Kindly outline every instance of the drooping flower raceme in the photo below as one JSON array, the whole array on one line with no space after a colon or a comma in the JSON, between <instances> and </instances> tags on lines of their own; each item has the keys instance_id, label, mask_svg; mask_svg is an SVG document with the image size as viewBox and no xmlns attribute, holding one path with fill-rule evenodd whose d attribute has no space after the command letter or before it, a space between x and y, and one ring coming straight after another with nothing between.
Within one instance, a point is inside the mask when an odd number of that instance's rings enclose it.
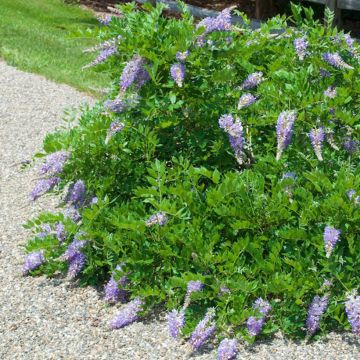
<instances>
[{"instance_id":1,"label":"drooping flower raceme","mask_svg":"<svg viewBox=\"0 0 360 360\"><path fill-rule=\"evenodd\" d=\"M212 32L217 31L229 31L231 28L231 11L228 7L227 9L222 10L218 16L213 18L211 17L207 17L202 20L197 24L196 28L204 27L205 28L205 32L200 36L203 37Z\"/></svg>"},{"instance_id":2,"label":"drooping flower raceme","mask_svg":"<svg viewBox=\"0 0 360 360\"><path fill-rule=\"evenodd\" d=\"M207 312L203 320L200 321L191 335L189 342L189 343L194 351L195 351L199 350L202 346L214 333L216 329L216 326L214 320L215 314L215 310L212 308L207 311Z\"/></svg>"},{"instance_id":3,"label":"drooping flower raceme","mask_svg":"<svg viewBox=\"0 0 360 360\"><path fill-rule=\"evenodd\" d=\"M60 182L60 178L58 177L51 177L44 179L40 179L35 186L30 195L31 199L34 201L39 197L55 187Z\"/></svg>"},{"instance_id":4,"label":"drooping flower raceme","mask_svg":"<svg viewBox=\"0 0 360 360\"><path fill-rule=\"evenodd\" d=\"M128 282L128 278L126 275L121 277L119 280L115 280L115 273L113 273L110 279L106 285L105 285L104 289L105 297L104 295L105 301L106 301L110 303L115 303L120 301L123 302L125 301L128 295L128 293L124 288ZM115 272L118 271L122 271L122 265L120 264L116 266Z\"/></svg>"},{"instance_id":5,"label":"drooping flower raceme","mask_svg":"<svg viewBox=\"0 0 360 360\"><path fill-rule=\"evenodd\" d=\"M304 37L298 38L293 41L294 47L299 59L302 60L303 60L308 53L307 50L308 45L309 45L307 40L306 39L305 35Z\"/></svg>"},{"instance_id":6,"label":"drooping flower raceme","mask_svg":"<svg viewBox=\"0 0 360 360\"><path fill-rule=\"evenodd\" d=\"M337 52L333 53L328 53L330 52L323 54L323 60L325 61L334 67L340 69L353 69L353 67L347 64L341 57Z\"/></svg>"},{"instance_id":7,"label":"drooping flower raceme","mask_svg":"<svg viewBox=\"0 0 360 360\"><path fill-rule=\"evenodd\" d=\"M219 345L218 350L218 360L235 360L238 352L238 343L236 339L223 339Z\"/></svg>"},{"instance_id":8,"label":"drooping flower raceme","mask_svg":"<svg viewBox=\"0 0 360 360\"><path fill-rule=\"evenodd\" d=\"M158 224L156 225L164 226L168 220L168 218L164 212L160 212L150 216L148 220L146 220L145 225L148 227L152 226Z\"/></svg>"},{"instance_id":9,"label":"drooping flower raceme","mask_svg":"<svg viewBox=\"0 0 360 360\"><path fill-rule=\"evenodd\" d=\"M47 236L51 234L51 228L50 224L43 224L42 226L42 230L37 235L37 237L43 239Z\"/></svg>"},{"instance_id":10,"label":"drooping flower raceme","mask_svg":"<svg viewBox=\"0 0 360 360\"><path fill-rule=\"evenodd\" d=\"M345 138L343 144L344 149L350 154L351 154L355 153L358 149L359 145L359 142L356 140L354 140L349 136Z\"/></svg>"},{"instance_id":11,"label":"drooping flower raceme","mask_svg":"<svg viewBox=\"0 0 360 360\"><path fill-rule=\"evenodd\" d=\"M287 148L291 141L293 130L293 126L296 118L295 111L283 111L279 116L277 122L276 128L277 138L277 150L276 161L280 160L283 151Z\"/></svg>"},{"instance_id":12,"label":"drooping flower raceme","mask_svg":"<svg viewBox=\"0 0 360 360\"><path fill-rule=\"evenodd\" d=\"M65 240L67 235L66 233L64 224L61 222L59 222L54 225L55 235L57 239L60 243L64 241Z\"/></svg>"},{"instance_id":13,"label":"drooping flower raceme","mask_svg":"<svg viewBox=\"0 0 360 360\"><path fill-rule=\"evenodd\" d=\"M269 302L265 300L264 300L260 297L254 302L253 307L254 310L258 310L261 314L265 316L270 312L272 308Z\"/></svg>"},{"instance_id":14,"label":"drooping flower raceme","mask_svg":"<svg viewBox=\"0 0 360 360\"><path fill-rule=\"evenodd\" d=\"M58 151L47 156L45 162L42 166L40 170L40 175L45 175L45 174L49 176L55 175L61 173L63 170L64 165L69 156L68 152L62 151Z\"/></svg>"},{"instance_id":15,"label":"drooping flower raceme","mask_svg":"<svg viewBox=\"0 0 360 360\"><path fill-rule=\"evenodd\" d=\"M122 328L134 322L138 319L138 313L142 310L143 302L144 301L141 301L139 297L136 297L124 307L110 323L111 328L113 329L117 329Z\"/></svg>"},{"instance_id":16,"label":"drooping flower raceme","mask_svg":"<svg viewBox=\"0 0 360 360\"><path fill-rule=\"evenodd\" d=\"M255 88L256 87L263 81L263 73L261 72L254 72L247 77L240 87L240 89L246 90Z\"/></svg>"},{"instance_id":17,"label":"drooping flower raceme","mask_svg":"<svg viewBox=\"0 0 360 360\"><path fill-rule=\"evenodd\" d=\"M185 76L185 68L184 64L180 63L176 63L172 65L170 69L170 74L172 78L179 87L182 87Z\"/></svg>"},{"instance_id":18,"label":"drooping flower raceme","mask_svg":"<svg viewBox=\"0 0 360 360\"><path fill-rule=\"evenodd\" d=\"M323 295L325 296L319 297L317 294L312 301L312 302L309 308L306 323L307 333L311 336L314 334L319 327L319 324L321 317L325 311L328 305L328 295Z\"/></svg>"},{"instance_id":19,"label":"drooping flower raceme","mask_svg":"<svg viewBox=\"0 0 360 360\"><path fill-rule=\"evenodd\" d=\"M81 220L81 216L79 212L76 207L77 206L71 205L66 209L64 214L66 218L70 218L72 221L76 223Z\"/></svg>"},{"instance_id":20,"label":"drooping flower raceme","mask_svg":"<svg viewBox=\"0 0 360 360\"><path fill-rule=\"evenodd\" d=\"M325 138L325 132L323 128L324 127L318 127L320 128L311 129L309 134L312 146L317 157L319 161L323 161L322 154L322 150L323 142Z\"/></svg>"},{"instance_id":21,"label":"drooping flower raceme","mask_svg":"<svg viewBox=\"0 0 360 360\"><path fill-rule=\"evenodd\" d=\"M324 230L323 239L326 253L326 257L328 257L329 258L332 252L334 247L338 241L340 237L341 231L335 228L330 226L326 226Z\"/></svg>"},{"instance_id":22,"label":"drooping flower raceme","mask_svg":"<svg viewBox=\"0 0 360 360\"><path fill-rule=\"evenodd\" d=\"M113 136L122 130L125 126L125 125L123 122L115 121L111 123L107 133L107 135L105 139L105 144L109 144L108 143Z\"/></svg>"},{"instance_id":23,"label":"drooping flower raceme","mask_svg":"<svg viewBox=\"0 0 360 360\"><path fill-rule=\"evenodd\" d=\"M256 336L261 332L262 328L265 323L265 318L263 317L259 318L259 319L253 316L252 316L250 317L249 317L246 323L247 329L248 331L251 336Z\"/></svg>"},{"instance_id":24,"label":"drooping flower raceme","mask_svg":"<svg viewBox=\"0 0 360 360\"><path fill-rule=\"evenodd\" d=\"M104 108L111 112L118 113L120 113L128 109L134 108L139 102L140 98L141 97L137 94L132 94L126 97L125 98L123 93L121 93L113 100L106 100L104 103Z\"/></svg>"},{"instance_id":25,"label":"drooping flower raceme","mask_svg":"<svg viewBox=\"0 0 360 360\"><path fill-rule=\"evenodd\" d=\"M249 93L245 94L244 94L240 97L238 105L238 110L245 108L249 106L255 102L256 101L256 97Z\"/></svg>"},{"instance_id":26,"label":"drooping flower raceme","mask_svg":"<svg viewBox=\"0 0 360 360\"><path fill-rule=\"evenodd\" d=\"M77 181L76 181L69 193L69 199L70 203L75 204L81 204L84 200L85 195L86 191L86 187L84 182L83 180L79 180Z\"/></svg>"},{"instance_id":27,"label":"drooping flower raceme","mask_svg":"<svg viewBox=\"0 0 360 360\"><path fill-rule=\"evenodd\" d=\"M345 310L350 324L352 329L352 332L355 334L360 335L360 297L354 290L348 297L345 303Z\"/></svg>"},{"instance_id":28,"label":"drooping flower raceme","mask_svg":"<svg viewBox=\"0 0 360 360\"><path fill-rule=\"evenodd\" d=\"M76 277L80 272L83 268L86 262L86 257L81 251L82 248L86 245L87 241L85 240L80 240L74 239L72 243L70 244L65 252L62 256L62 260L67 260L69 265L68 270L68 277L71 279Z\"/></svg>"},{"instance_id":29,"label":"drooping flower raceme","mask_svg":"<svg viewBox=\"0 0 360 360\"><path fill-rule=\"evenodd\" d=\"M42 250L38 251L29 253L25 258L25 261L23 265L22 271L24 275L28 274L30 271L34 270L43 264L45 261L44 255Z\"/></svg>"},{"instance_id":30,"label":"drooping flower raceme","mask_svg":"<svg viewBox=\"0 0 360 360\"><path fill-rule=\"evenodd\" d=\"M183 308L186 309L190 304L191 299L191 295L192 293L202 291L203 287L204 286L202 282L198 280L194 281L189 281L187 285L187 291L185 296Z\"/></svg>"},{"instance_id":31,"label":"drooping flower raceme","mask_svg":"<svg viewBox=\"0 0 360 360\"><path fill-rule=\"evenodd\" d=\"M136 83L137 87L141 87L149 78L148 72L144 69L145 61L144 59L137 55L135 55L126 65L124 68L120 78L120 87L122 92L125 92L135 81Z\"/></svg>"},{"instance_id":32,"label":"drooping flower raceme","mask_svg":"<svg viewBox=\"0 0 360 360\"><path fill-rule=\"evenodd\" d=\"M168 324L170 336L175 339L179 337L181 331L185 324L185 313L184 309L179 310L173 309L168 315Z\"/></svg>"}]
</instances>

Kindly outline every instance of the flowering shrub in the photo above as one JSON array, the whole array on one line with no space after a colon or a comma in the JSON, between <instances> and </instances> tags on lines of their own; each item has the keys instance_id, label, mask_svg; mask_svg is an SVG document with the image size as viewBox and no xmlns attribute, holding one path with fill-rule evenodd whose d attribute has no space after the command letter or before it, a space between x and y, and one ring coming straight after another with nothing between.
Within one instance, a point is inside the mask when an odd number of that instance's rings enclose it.
<instances>
[{"instance_id":1,"label":"flowering shrub","mask_svg":"<svg viewBox=\"0 0 360 360\"><path fill-rule=\"evenodd\" d=\"M359 49L349 36L315 22L310 11L305 9L305 20L301 19L301 7L294 6L292 20L298 27L288 27L285 18L275 18L262 25L260 31L251 31L245 18L245 27L231 25L231 11L225 10L216 18L203 20L197 24L184 7L181 20L164 18L162 5L153 8L148 4L139 12L132 3L121 7L125 17L111 19L98 32L101 53L91 65L102 63L113 75L114 82L108 98L91 108L84 109L78 124L72 128L48 135L44 142L45 161L40 171L41 181L32 194L33 200L51 188L63 191L65 211L57 214L45 213L26 225L35 233L26 247L29 253L23 272L33 274L63 272L88 284L104 284L104 300L111 303L131 301L110 324L113 329L120 328L135 321L158 303L168 308L169 335L175 338L187 336L191 349L197 350L216 333L223 340L219 349L219 359L231 359L236 356L237 336L252 341L261 334L271 334L278 330L290 336L313 335L319 330L351 329L358 334L360 250L360 182L358 160L360 89Z\"/></svg>"}]
</instances>

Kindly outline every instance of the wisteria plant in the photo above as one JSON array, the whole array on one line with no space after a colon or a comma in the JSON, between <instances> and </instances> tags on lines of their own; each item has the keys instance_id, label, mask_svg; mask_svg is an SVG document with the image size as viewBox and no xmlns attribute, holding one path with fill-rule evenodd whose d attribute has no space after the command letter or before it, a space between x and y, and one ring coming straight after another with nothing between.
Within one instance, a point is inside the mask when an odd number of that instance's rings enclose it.
<instances>
[{"instance_id":1,"label":"wisteria plant","mask_svg":"<svg viewBox=\"0 0 360 360\"><path fill-rule=\"evenodd\" d=\"M84 109L78 123L70 129L60 130L46 136L42 156L46 156L39 169L39 182L30 196L34 201L50 189L61 192L64 212L43 214L26 224L34 233L26 247L28 253L23 270L24 274L63 273L86 284L102 285L107 303L129 302L109 325L114 329L121 328L145 316L157 304L168 311L169 335L175 339L184 338L192 351L196 351L215 336L221 341L218 353L219 360L236 358L238 339L243 338L251 342L257 337L280 331L289 336L313 336L331 330L351 330L359 334L360 212L359 130L360 84L359 47L350 36L313 20L311 10L293 6L293 16L273 18L254 31L250 28L248 19L240 13L243 23L232 24L230 9L225 9L215 18L207 18L197 22L180 2L183 12L180 20L164 16L164 5L138 7L131 3L120 7L123 16L109 18L96 32L100 45L93 50L98 52L93 63L83 66L100 66L99 71L110 71L114 78L109 95L93 107Z\"/></svg>"}]
</instances>

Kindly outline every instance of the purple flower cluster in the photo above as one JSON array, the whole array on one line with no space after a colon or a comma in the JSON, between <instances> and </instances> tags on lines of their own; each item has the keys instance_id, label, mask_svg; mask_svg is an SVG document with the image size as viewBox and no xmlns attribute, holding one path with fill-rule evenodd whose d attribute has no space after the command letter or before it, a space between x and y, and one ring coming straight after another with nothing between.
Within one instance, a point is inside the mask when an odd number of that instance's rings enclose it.
<instances>
[{"instance_id":1,"label":"purple flower cluster","mask_svg":"<svg viewBox=\"0 0 360 360\"><path fill-rule=\"evenodd\" d=\"M79 212L76 207L71 205L65 210L65 214L64 214L66 218L70 218L72 221L76 223L81 220L81 216Z\"/></svg>"},{"instance_id":2,"label":"purple flower cluster","mask_svg":"<svg viewBox=\"0 0 360 360\"><path fill-rule=\"evenodd\" d=\"M326 226L324 230L323 239L326 253L326 257L328 257L329 258L332 252L334 247L338 241L340 237L341 231L335 228L330 226Z\"/></svg>"},{"instance_id":3,"label":"purple flower cluster","mask_svg":"<svg viewBox=\"0 0 360 360\"><path fill-rule=\"evenodd\" d=\"M261 331L266 321L267 316L269 312L270 312L272 308L270 304L265 300L261 299L263 298L259 298L254 302L253 306L253 309L258 311L261 315L260 319L254 316L249 317L246 324L247 325L247 329L250 335L253 336L257 336Z\"/></svg>"},{"instance_id":4,"label":"purple flower cluster","mask_svg":"<svg viewBox=\"0 0 360 360\"><path fill-rule=\"evenodd\" d=\"M204 27L205 28L205 32L200 36L203 37L212 32L217 31L229 31L231 28L231 10L228 8L221 11L221 12L218 16L214 18L208 17L204 18L203 20L199 22L196 28Z\"/></svg>"},{"instance_id":5,"label":"purple flower cluster","mask_svg":"<svg viewBox=\"0 0 360 360\"><path fill-rule=\"evenodd\" d=\"M218 360L235 360L238 352L238 343L236 339L223 339L219 345L218 350Z\"/></svg>"},{"instance_id":6,"label":"purple flower cluster","mask_svg":"<svg viewBox=\"0 0 360 360\"><path fill-rule=\"evenodd\" d=\"M54 229L55 231L55 235L58 241L61 243L65 240L67 235L66 233L64 224L61 222L59 222L55 224Z\"/></svg>"},{"instance_id":7,"label":"purple flower cluster","mask_svg":"<svg viewBox=\"0 0 360 360\"><path fill-rule=\"evenodd\" d=\"M322 126L318 128L310 130L310 134L309 134L312 146L317 157L319 161L323 161L322 154L322 150L323 142L325 138L325 132Z\"/></svg>"},{"instance_id":8,"label":"purple flower cluster","mask_svg":"<svg viewBox=\"0 0 360 360\"><path fill-rule=\"evenodd\" d=\"M134 82L140 88L148 79L149 81L149 76L148 72L144 69L145 61L144 59L137 55L135 55L125 66L121 75L120 80L120 87L122 92L125 92Z\"/></svg>"},{"instance_id":9,"label":"purple flower cluster","mask_svg":"<svg viewBox=\"0 0 360 360\"><path fill-rule=\"evenodd\" d=\"M245 108L249 106L255 102L256 101L256 97L249 93L246 93L241 96L238 103L238 110Z\"/></svg>"},{"instance_id":10,"label":"purple flower cluster","mask_svg":"<svg viewBox=\"0 0 360 360\"><path fill-rule=\"evenodd\" d=\"M137 94L134 94L125 98L123 94L119 94L114 100L106 100L103 107L111 112L118 113L120 113L127 109L135 107L138 103L140 98Z\"/></svg>"},{"instance_id":11,"label":"purple flower cluster","mask_svg":"<svg viewBox=\"0 0 360 360\"><path fill-rule=\"evenodd\" d=\"M49 176L55 175L61 173L63 170L64 165L69 156L68 152L63 151L59 151L48 155L46 158L45 162L42 166L40 170L40 175L45 175L45 174Z\"/></svg>"},{"instance_id":12,"label":"purple flower cluster","mask_svg":"<svg viewBox=\"0 0 360 360\"><path fill-rule=\"evenodd\" d=\"M122 130L125 126L125 125L123 122L115 121L111 123L107 133L107 135L105 139L105 144L107 144L113 136Z\"/></svg>"},{"instance_id":13,"label":"purple flower cluster","mask_svg":"<svg viewBox=\"0 0 360 360\"><path fill-rule=\"evenodd\" d=\"M355 153L358 149L359 143L358 141L354 140L350 137L346 137L344 140L343 145L344 149L350 154L351 154Z\"/></svg>"},{"instance_id":14,"label":"purple flower cluster","mask_svg":"<svg viewBox=\"0 0 360 360\"><path fill-rule=\"evenodd\" d=\"M170 69L170 74L172 78L179 87L182 87L185 76L185 68L184 64L180 63L176 63L172 65Z\"/></svg>"},{"instance_id":15,"label":"purple flower cluster","mask_svg":"<svg viewBox=\"0 0 360 360\"><path fill-rule=\"evenodd\" d=\"M179 337L181 331L185 324L185 312L183 308L179 311L175 309L173 309L168 315L168 324L170 336L175 339Z\"/></svg>"},{"instance_id":16,"label":"purple flower cluster","mask_svg":"<svg viewBox=\"0 0 360 360\"><path fill-rule=\"evenodd\" d=\"M328 305L328 300L329 300L327 295L320 297L316 295L313 300L309 308L308 312L308 316L306 322L307 333L311 336L315 333L319 326L319 324L321 317L325 311Z\"/></svg>"},{"instance_id":17,"label":"purple flower cluster","mask_svg":"<svg viewBox=\"0 0 360 360\"><path fill-rule=\"evenodd\" d=\"M164 226L168 220L168 218L164 212L160 212L150 216L148 220L146 220L145 225L148 227L152 226L158 224L156 225Z\"/></svg>"},{"instance_id":18,"label":"purple flower cluster","mask_svg":"<svg viewBox=\"0 0 360 360\"><path fill-rule=\"evenodd\" d=\"M51 177L49 178L41 179L39 180L30 194L31 199L34 201L39 197L55 187L60 182L60 178L58 177Z\"/></svg>"},{"instance_id":19,"label":"purple flower cluster","mask_svg":"<svg viewBox=\"0 0 360 360\"><path fill-rule=\"evenodd\" d=\"M190 304L191 299L191 295L192 293L202 291L203 287L204 286L202 282L198 280L194 281L189 281L187 285L187 291L185 297L184 304L183 308L186 309Z\"/></svg>"},{"instance_id":20,"label":"purple flower cluster","mask_svg":"<svg viewBox=\"0 0 360 360\"><path fill-rule=\"evenodd\" d=\"M187 58L189 55L189 51L184 51L186 52L177 52L176 55L176 59L180 62L184 62Z\"/></svg>"},{"instance_id":21,"label":"purple flower cluster","mask_svg":"<svg viewBox=\"0 0 360 360\"><path fill-rule=\"evenodd\" d=\"M86 192L86 188L85 184L83 180L77 180L69 192L68 196L69 198L69 202L73 204L80 204L84 202Z\"/></svg>"},{"instance_id":22,"label":"purple flower cluster","mask_svg":"<svg viewBox=\"0 0 360 360\"><path fill-rule=\"evenodd\" d=\"M320 69L320 74L322 78L330 77L331 75L332 74L324 69Z\"/></svg>"},{"instance_id":23,"label":"purple flower cluster","mask_svg":"<svg viewBox=\"0 0 360 360\"><path fill-rule=\"evenodd\" d=\"M295 39L293 43L294 45L294 47L299 59L302 60L303 60L308 53L307 50L306 50L309 44L308 43L305 36L300 38Z\"/></svg>"},{"instance_id":24,"label":"purple flower cluster","mask_svg":"<svg viewBox=\"0 0 360 360\"><path fill-rule=\"evenodd\" d=\"M111 328L113 329L117 329L122 328L134 322L138 319L138 313L142 310L143 302L137 297L136 297L124 307L110 323Z\"/></svg>"},{"instance_id":25,"label":"purple flower cluster","mask_svg":"<svg viewBox=\"0 0 360 360\"><path fill-rule=\"evenodd\" d=\"M104 15L106 16L98 17L97 16L97 20L100 21L98 22L105 26L108 26L112 19L112 16L110 15Z\"/></svg>"},{"instance_id":26,"label":"purple flower cluster","mask_svg":"<svg viewBox=\"0 0 360 360\"><path fill-rule=\"evenodd\" d=\"M127 299L128 293L124 288L128 282L128 279L126 275L121 277L119 280L115 280L114 276L115 276L116 271L122 271L122 266L121 264L116 266L115 273L113 273L110 279L106 285L105 285L104 289L105 297L104 295L105 301L106 301L110 303L115 303L120 301L123 302Z\"/></svg>"},{"instance_id":27,"label":"purple flower cluster","mask_svg":"<svg viewBox=\"0 0 360 360\"><path fill-rule=\"evenodd\" d=\"M242 153L244 144L243 129L242 125L239 119L234 120L231 115L226 114L220 117L219 122L219 126L228 134L229 138L230 144L233 150L238 161L241 162Z\"/></svg>"},{"instance_id":28,"label":"purple flower cluster","mask_svg":"<svg viewBox=\"0 0 360 360\"><path fill-rule=\"evenodd\" d=\"M335 87L331 86L329 86L324 92L324 96L332 99L336 97L337 92Z\"/></svg>"},{"instance_id":29,"label":"purple flower cluster","mask_svg":"<svg viewBox=\"0 0 360 360\"><path fill-rule=\"evenodd\" d=\"M43 239L47 236L51 234L51 228L50 224L47 223L42 225L42 230L37 235L38 238Z\"/></svg>"},{"instance_id":30,"label":"purple flower cluster","mask_svg":"<svg viewBox=\"0 0 360 360\"><path fill-rule=\"evenodd\" d=\"M200 321L191 335L189 342L191 347L195 351L199 350L204 343L213 335L216 329L215 321L214 320L215 314L215 310L212 308L207 311L207 312L203 320Z\"/></svg>"},{"instance_id":31,"label":"purple flower cluster","mask_svg":"<svg viewBox=\"0 0 360 360\"><path fill-rule=\"evenodd\" d=\"M114 46L110 46L112 47L107 47L101 50L100 54L90 63L82 67L82 69L84 69L95 66L106 61L111 55L113 55L117 52L117 48Z\"/></svg>"},{"instance_id":32,"label":"purple flower cluster","mask_svg":"<svg viewBox=\"0 0 360 360\"><path fill-rule=\"evenodd\" d=\"M280 160L283 151L287 148L291 141L293 130L293 126L296 118L295 111L283 111L279 116L277 122L276 128L277 138L277 150L276 161Z\"/></svg>"},{"instance_id":33,"label":"purple flower cluster","mask_svg":"<svg viewBox=\"0 0 360 360\"><path fill-rule=\"evenodd\" d=\"M251 74L244 80L244 81L240 87L240 89L245 90L253 89L254 88L258 86L263 80L263 73L261 72L255 72Z\"/></svg>"},{"instance_id":34,"label":"purple flower cluster","mask_svg":"<svg viewBox=\"0 0 360 360\"><path fill-rule=\"evenodd\" d=\"M334 67L340 69L352 69L354 68L346 63L345 62L337 52L334 53L325 53L323 56L323 60L325 61Z\"/></svg>"},{"instance_id":35,"label":"purple flower cluster","mask_svg":"<svg viewBox=\"0 0 360 360\"><path fill-rule=\"evenodd\" d=\"M29 253L25 258L25 261L23 265L22 271L24 275L28 274L30 271L34 270L40 266L45 262L45 259L43 254L43 250L39 250L41 251L33 252Z\"/></svg>"},{"instance_id":36,"label":"purple flower cluster","mask_svg":"<svg viewBox=\"0 0 360 360\"><path fill-rule=\"evenodd\" d=\"M220 297L226 295L226 294L230 294L231 292L229 288L224 286L221 286L218 293L218 297L219 295Z\"/></svg>"},{"instance_id":37,"label":"purple flower cluster","mask_svg":"<svg viewBox=\"0 0 360 360\"><path fill-rule=\"evenodd\" d=\"M360 335L360 296L355 293L357 292L352 292L348 297L345 303L345 310L350 324L352 329L352 332L355 334Z\"/></svg>"},{"instance_id":38,"label":"purple flower cluster","mask_svg":"<svg viewBox=\"0 0 360 360\"><path fill-rule=\"evenodd\" d=\"M68 270L68 277L71 279L75 278L80 272L83 268L86 262L86 257L80 250L86 245L87 241L85 240L80 240L74 239L72 243L70 244L65 252L62 256L62 260L67 260L69 265Z\"/></svg>"}]
</instances>

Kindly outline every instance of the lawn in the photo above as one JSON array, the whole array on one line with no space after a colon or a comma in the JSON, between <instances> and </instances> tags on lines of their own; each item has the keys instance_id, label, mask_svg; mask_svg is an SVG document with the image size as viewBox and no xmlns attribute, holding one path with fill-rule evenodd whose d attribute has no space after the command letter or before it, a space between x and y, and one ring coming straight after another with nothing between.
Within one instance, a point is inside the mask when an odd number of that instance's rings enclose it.
<instances>
[{"instance_id":1,"label":"lawn","mask_svg":"<svg viewBox=\"0 0 360 360\"><path fill-rule=\"evenodd\" d=\"M93 60L94 54L84 54L82 50L94 44L94 40L79 36L73 36L88 28L94 28L98 22L90 11L86 11L75 5L69 5L60 0L0 0L0 56L10 64L23 70L40 74L54 81L68 84L80 90L95 94L97 93L96 89L102 88L109 83L109 77L107 73L97 72L93 69L81 70L82 66Z\"/></svg>"}]
</instances>

